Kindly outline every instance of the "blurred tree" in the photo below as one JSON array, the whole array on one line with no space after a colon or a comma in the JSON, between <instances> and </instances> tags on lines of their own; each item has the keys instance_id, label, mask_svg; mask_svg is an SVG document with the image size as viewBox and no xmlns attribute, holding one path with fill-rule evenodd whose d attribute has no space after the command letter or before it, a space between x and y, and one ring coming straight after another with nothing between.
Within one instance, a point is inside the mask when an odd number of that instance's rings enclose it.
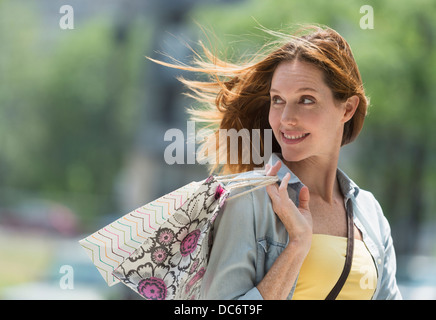
<instances>
[{"instance_id":1,"label":"blurred tree","mask_svg":"<svg viewBox=\"0 0 436 320\"><path fill-rule=\"evenodd\" d=\"M101 213L110 213L114 206L114 182L135 133L132 124L137 116L138 106L137 96L140 90L138 80L138 65L144 62L144 47L147 43L147 26L130 15L127 23L113 24L106 14L82 23L79 32L65 32L46 47L41 44L43 31L39 16L29 8L10 2L4 2L2 10L4 24L0 31L0 39L3 43L1 55L0 118L0 175L2 187L31 191L36 195L43 196L69 204L82 216L90 219ZM1 206L14 200L2 198ZM21 20L10 19L17 13ZM62 30L49 29L54 35ZM131 31L130 26L134 26L136 31Z\"/></svg>"}]
</instances>

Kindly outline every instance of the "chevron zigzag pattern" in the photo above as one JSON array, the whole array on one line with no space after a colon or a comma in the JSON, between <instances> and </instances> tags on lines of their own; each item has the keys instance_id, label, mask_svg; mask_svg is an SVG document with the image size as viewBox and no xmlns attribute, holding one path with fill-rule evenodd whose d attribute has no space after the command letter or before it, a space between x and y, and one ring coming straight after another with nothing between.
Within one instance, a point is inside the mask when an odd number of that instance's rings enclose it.
<instances>
[{"instance_id":1,"label":"chevron zigzag pattern","mask_svg":"<svg viewBox=\"0 0 436 320\"><path fill-rule=\"evenodd\" d=\"M194 181L166 195L130 212L117 220L78 242L85 249L88 255L109 286L112 286L120 281L112 275L112 272L126 259L164 222L189 198L202 183Z\"/></svg>"}]
</instances>

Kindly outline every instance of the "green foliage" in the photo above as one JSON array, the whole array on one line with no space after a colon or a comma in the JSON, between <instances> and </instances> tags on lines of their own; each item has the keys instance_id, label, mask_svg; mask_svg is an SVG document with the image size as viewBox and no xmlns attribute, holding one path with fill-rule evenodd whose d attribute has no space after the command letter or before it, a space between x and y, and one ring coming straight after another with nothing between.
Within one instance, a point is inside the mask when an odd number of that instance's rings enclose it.
<instances>
[{"instance_id":1,"label":"green foliage","mask_svg":"<svg viewBox=\"0 0 436 320\"><path fill-rule=\"evenodd\" d=\"M121 39L114 36L116 26L106 17L97 17L81 25L79 30L63 31L56 25L50 28L43 28L42 18L33 7L29 8L6 1L3 5L3 23L8 26L0 29L1 54L0 59L1 82L0 90L0 187L28 191L71 205L77 211L85 216L91 214L107 213L113 203L114 182L133 139L135 119L139 110L137 96L140 91L139 72L145 61L144 40L145 32L132 31ZM9 205L13 200L0 197L0 206ZM132 20L130 25L142 29L145 25ZM48 29L54 41L48 41L49 37L41 37Z\"/></svg>"}]
</instances>

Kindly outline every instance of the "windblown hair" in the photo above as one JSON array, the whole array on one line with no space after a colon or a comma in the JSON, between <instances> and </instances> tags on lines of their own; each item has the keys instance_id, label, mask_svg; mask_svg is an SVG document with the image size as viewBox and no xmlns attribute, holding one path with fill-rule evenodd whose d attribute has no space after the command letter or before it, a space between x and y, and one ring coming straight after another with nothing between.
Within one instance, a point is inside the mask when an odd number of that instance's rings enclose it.
<instances>
[{"instance_id":1,"label":"windblown hair","mask_svg":"<svg viewBox=\"0 0 436 320\"><path fill-rule=\"evenodd\" d=\"M304 28L296 35L290 35L278 32L267 30L269 34L277 38L272 50L268 44L269 53L260 54L242 63L234 64L221 60L202 44L204 58L197 54L192 67L178 63L172 64L151 59L156 62L174 68L205 74L209 77L207 81L195 81L179 78L190 90L187 95L197 100L203 107L187 110L191 115L191 119L200 122L207 123L207 127L213 129L211 135L202 145L202 153L206 154L205 150L214 150L213 154L207 155L212 158L211 172L220 169L221 173L235 173L253 170L257 166L251 161L247 164L242 161L242 149L240 143L238 153L238 163L230 163L230 148L222 145L229 143L218 139L218 129L234 129L238 131L246 128L251 134L254 129L260 129L261 136L260 150L252 150L249 159L253 159L253 151L262 156L264 149L264 129L271 129L268 120L270 101L269 91L273 74L278 64L284 61L299 61L311 63L323 71L325 82L332 91L334 98L338 101L344 101L354 95L359 96L359 104L353 117L344 126L342 141L342 146L353 141L361 131L366 114L369 101L365 95L361 76L349 45L344 38L331 28L310 25ZM220 166L218 159L223 149L227 154L227 162ZM272 152L280 152L280 146L273 136Z\"/></svg>"}]
</instances>

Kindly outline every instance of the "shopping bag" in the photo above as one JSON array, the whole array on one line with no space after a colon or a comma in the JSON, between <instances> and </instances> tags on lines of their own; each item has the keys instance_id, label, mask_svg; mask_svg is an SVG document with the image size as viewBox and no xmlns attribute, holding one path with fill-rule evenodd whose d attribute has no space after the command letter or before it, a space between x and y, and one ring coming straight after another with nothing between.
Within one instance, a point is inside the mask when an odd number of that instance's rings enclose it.
<instances>
[{"instance_id":1,"label":"shopping bag","mask_svg":"<svg viewBox=\"0 0 436 320\"><path fill-rule=\"evenodd\" d=\"M148 228L143 224L147 233L146 239L131 253L120 262L112 263L113 268L111 275L148 300L191 299L199 298L201 280L206 270L210 249L213 244L212 233L213 223L225 202L241 195L277 181L277 177L265 176L261 174L254 177L245 177L237 175L233 175L218 177L212 176L199 183L192 183L187 186L187 199L155 229ZM231 191L246 186L251 186L247 190L231 195ZM107 241L106 253L112 250L114 242Z\"/></svg>"},{"instance_id":2,"label":"shopping bag","mask_svg":"<svg viewBox=\"0 0 436 320\"><path fill-rule=\"evenodd\" d=\"M110 286L120 282L119 279L113 276L112 272L127 258L164 222L190 197L195 191L201 183L194 181L156 200L134 210L78 242L85 249L88 255L106 282Z\"/></svg>"}]
</instances>

